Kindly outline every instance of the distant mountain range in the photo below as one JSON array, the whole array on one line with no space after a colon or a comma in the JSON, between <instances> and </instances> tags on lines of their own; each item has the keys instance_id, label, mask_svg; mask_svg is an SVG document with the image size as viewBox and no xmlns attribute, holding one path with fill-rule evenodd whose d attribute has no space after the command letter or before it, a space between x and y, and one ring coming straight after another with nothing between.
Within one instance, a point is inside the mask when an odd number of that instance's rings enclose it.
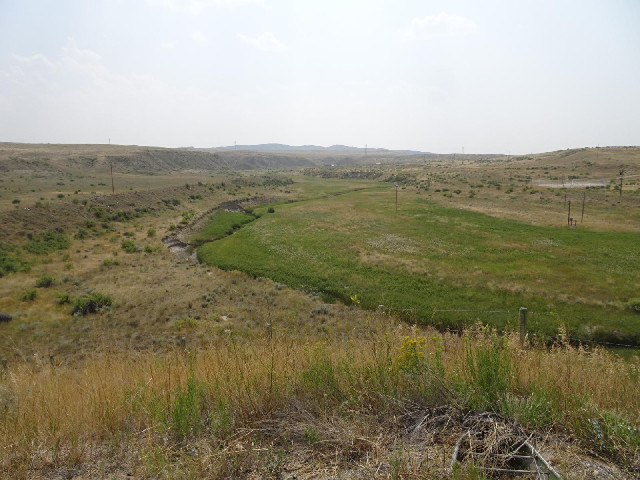
<instances>
[{"instance_id":1,"label":"distant mountain range","mask_svg":"<svg viewBox=\"0 0 640 480\"><path fill-rule=\"evenodd\" d=\"M202 150L233 150L258 151L267 151L271 152L282 151L299 151L338 152L347 152L352 153L356 152L369 153L390 153L413 154L423 154L431 152L426 152L410 150L391 150L383 148L367 148L342 145L334 145L327 147L312 145L295 146L276 143L267 143L269 144L247 145L238 145L221 147L207 148Z\"/></svg>"}]
</instances>

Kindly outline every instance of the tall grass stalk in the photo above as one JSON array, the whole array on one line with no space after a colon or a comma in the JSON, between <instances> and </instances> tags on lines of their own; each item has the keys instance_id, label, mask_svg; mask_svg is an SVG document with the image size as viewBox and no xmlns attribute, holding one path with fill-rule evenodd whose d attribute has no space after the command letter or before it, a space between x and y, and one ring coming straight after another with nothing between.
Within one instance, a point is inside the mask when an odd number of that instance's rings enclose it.
<instances>
[{"instance_id":1,"label":"tall grass stalk","mask_svg":"<svg viewBox=\"0 0 640 480\"><path fill-rule=\"evenodd\" d=\"M80 462L85 448L115 441L119 444L142 441L143 436L163 435L178 445L204 434L220 441L239 430L288 412L306 411L320 417L352 417L356 411L391 419L404 398L429 406L455 402L460 408L496 410L535 427L539 418L545 426L571 431L586 441L596 440L602 452L626 459L640 444L638 429L640 405L640 366L623 361L602 350L591 351L560 345L550 351L536 348L521 350L517 338L473 335L463 338L449 334L420 344L413 359L407 360L407 341L416 333L404 325L386 327L381 321L373 334L322 343L303 344L281 335L268 339L228 339L194 355L179 351L162 355L143 353L88 358L80 367L58 367L45 362L14 365L0 376L0 442L4 452L0 460L0 472L12 471L29 459L30 464L47 461ZM437 333L428 329L419 333L426 338L437 338ZM417 377L423 385L416 389Z\"/></svg>"}]
</instances>

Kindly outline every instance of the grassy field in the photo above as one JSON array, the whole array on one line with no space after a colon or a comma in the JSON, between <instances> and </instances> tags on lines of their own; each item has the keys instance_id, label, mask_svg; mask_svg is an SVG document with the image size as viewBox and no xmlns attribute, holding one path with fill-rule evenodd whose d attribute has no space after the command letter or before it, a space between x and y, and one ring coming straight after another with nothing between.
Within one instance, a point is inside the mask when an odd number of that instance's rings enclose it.
<instances>
[{"instance_id":1,"label":"grassy field","mask_svg":"<svg viewBox=\"0 0 640 480\"><path fill-rule=\"evenodd\" d=\"M266 276L294 287L348 303L357 297L362 306L373 309L380 305L413 320L444 326L458 327L478 320L500 327L516 322L518 307L525 306L532 312L530 325L533 332L554 336L563 323L573 338L640 344L640 317L624 306L640 290L640 244L636 233L604 232L537 226L439 205L411 191L402 191L396 213L394 188L383 185L342 195L278 206L274 215L265 216L225 239L205 245L198 250L199 260L229 270L238 269L257 276ZM507 313L441 312L437 310L503 311Z\"/></svg>"},{"instance_id":2,"label":"grassy field","mask_svg":"<svg viewBox=\"0 0 640 480\"><path fill-rule=\"evenodd\" d=\"M218 211L210 216L210 218L202 229L190 237L190 242L195 245L200 245L204 243L214 241L231 234L236 230L256 219L252 215L241 212Z\"/></svg>"},{"instance_id":3,"label":"grassy field","mask_svg":"<svg viewBox=\"0 0 640 480\"><path fill-rule=\"evenodd\" d=\"M625 305L639 295L638 196L631 176L620 200L614 187L567 191L569 199L589 198L584 222L568 230L563 190L533 187L531 180L565 176L613 178L621 162L632 173L638 149L582 149L523 158L459 159L431 156L419 163L318 167L320 156L305 170L233 172L212 163L209 169L166 170L172 164L203 168L207 157L166 149L120 148L116 178L130 182L111 195L105 168L114 151L105 146L21 146L6 163L0 150L0 372L0 478L273 478L450 478L449 466L457 438L491 412L498 432L528 436L566 478L636 478L640 469L639 429L640 367L637 358L569 343L567 337L636 342L639 316ZM516 334L499 335L488 327L515 324L519 306L529 307L530 331L557 337L551 345L529 338L522 346ZM167 250L172 241L184 250L210 240L198 252L210 265ZM273 165L278 155L255 157L244 152L236 160ZM471 465L452 475L459 480L485 478ZM459 334L434 327L467 325ZM307 162L289 154L284 162ZM398 212L395 208L395 183L398 187Z\"/></svg>"}]
</instances>

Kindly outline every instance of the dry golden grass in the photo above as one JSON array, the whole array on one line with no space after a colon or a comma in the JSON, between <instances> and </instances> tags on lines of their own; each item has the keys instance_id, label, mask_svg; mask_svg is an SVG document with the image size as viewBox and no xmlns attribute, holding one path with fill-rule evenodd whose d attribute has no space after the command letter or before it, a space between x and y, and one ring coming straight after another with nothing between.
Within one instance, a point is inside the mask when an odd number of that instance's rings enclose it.
<instances>
[{"instance_id":1,"label":"dry golden grass","mask_svg":"<svg viewBox=\"0 0 640 480\"><path fill-rule=\"evenodd\" d=\"M427 465L416 461L415 439L407 435L411 425L442 402L421 397L414 383L424 381L424 377L401 374L406 338L426 338L422 354L426 360L442 354L445 388L453 390L456 380L465 370L465 359L471 345L492 341L484 335L463 338L430 330L420 330L379 317L363 321L353 317L351 333L308 344L277 329L270 339L268 330L258 339L229 335L200 350L178 350L161 354L135 352L94 355L75 367L58 367L37 356L33 362L16 365L2 374L0 440L3 451L1 467L3 472L24 472L16 477L56 471L66 466L80 468L105 454L103 449L119 450L126 448L149 460L154 450L174 474L191 475L208 471L212 478L226 478L223 468L240 448L248 456L246 469L269 476L267 455L283 455L282 463L301 475L310 464L342 470L357 466L363 471L385 463L388 475L402 442L408 446L398 471L444 475L443 464ZM511 393L526 401L533 385L552 394L570 417L577 397L588 398L586 405L617 412L622 418L637 419L640 403L639 365L630 365L603 351L590 352L561 345L551 350L536 348L520 349L517 338L511 337L506 351L514 364ZM424 449L451 458L451 440L460 429L452 412L452 426L421 433ZM197 388L196 420L182 433L173 416L181 396L188 390L189 382ZM576 458L561 455L561 449L570 421L545 426L557 436L539 440L563 468ZM154 466L145 467L130 454L121 459L136 477L152 476ZM353 464L349 456L330 460L323 455L347 447L358 460ZM209 452L190 458L188 452L205 447ZM187 455L188 463L176 462L176 456ZM391 420L403 412L411 418ZM447 401L462 402L456 395ZM97 471L85 478L99 478Z\"/></svg>"}]
</instances>

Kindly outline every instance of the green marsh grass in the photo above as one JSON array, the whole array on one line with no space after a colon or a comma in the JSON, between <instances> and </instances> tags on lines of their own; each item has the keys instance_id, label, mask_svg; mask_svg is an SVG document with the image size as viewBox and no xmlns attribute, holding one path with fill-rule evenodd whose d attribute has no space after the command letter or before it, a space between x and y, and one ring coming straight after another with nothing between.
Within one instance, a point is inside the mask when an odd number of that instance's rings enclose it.
<instances>
[{"instance_id":1,"label":"green marsh grass","mask_svg":"<svg viewBox=\"0 0 640 480\"><path fill-rule=\"evenodd\" d=\"M190 238L191 242L196 245L200 245L206 242L213 241L221 238L232 233L244 225L255 220L254 216L247 213L238 212L218 211L211 215L210 221L197 233Z\"/></svg>"},{"instance_id":2,"label":"green marsh grass","mask_svg":"<svg viewBox=\"0 0 640 480\"><path fill-rule=\"evenodd\" d=\"M338 196L280 205L275 214L266 215L228 237L198 248L199 260L229 270L241 270L255 276L265 276L296 288L348 303L352 295L358 295L364 307L373 308L382 305L412 320L459 328L478 320L502 328L517 321L518 308L525 305L531 313L529 324L532 332L553 336L563 323L574 338L640 344L640 319L623 305L635 296L640 282L640 244L636 233L584 231L531 225L469 211L440 206L415 195L403 194L401 208L395 213L392 193L388 188L353 192ZM480 312L437 312L433 310L475 310Z\"/></svg>"}]
</instances>

